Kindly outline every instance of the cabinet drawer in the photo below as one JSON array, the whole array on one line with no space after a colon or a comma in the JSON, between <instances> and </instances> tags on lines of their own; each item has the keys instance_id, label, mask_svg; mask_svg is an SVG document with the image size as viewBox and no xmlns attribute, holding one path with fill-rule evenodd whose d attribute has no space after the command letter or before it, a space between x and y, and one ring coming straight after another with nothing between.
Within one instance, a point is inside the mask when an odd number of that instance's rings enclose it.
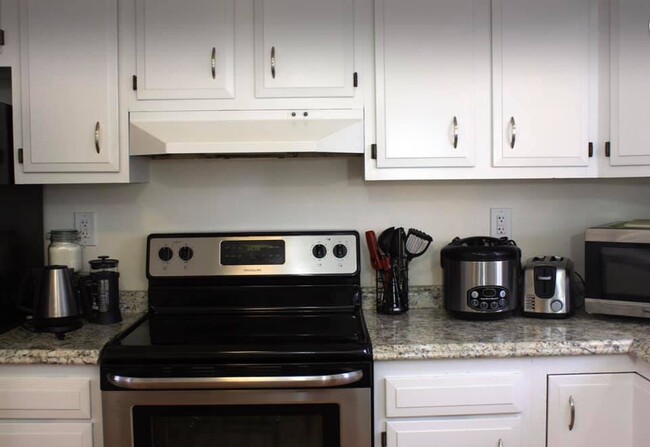
<instances>
[{"instance_id":1,"label":"cabinet drawer","mask_svg":"<svg viewBox=\"0 0 650 447\"><path fill-rule=\"evenodd\" d=\"M518 373L474 375L452 375L409 377L386 377L386 416L393 417L434 416L488 414L517 413L522 412L522 390L523 382L522 375Z\"/></svg>"},{"instance_id":2,"label":"cabinet drawer","mask_svg":"<svg viewBox=\"0 0 650 447\"><path fill-rule=\"evenodd\" d=\"M52 378L24 379L7 378L0 380L0 418L7 419L86 419L91 417L90 402L90 381L86 379L56 379Z\"/></svg>"},{"instance_id":3,"label":"cabinet drawer","mask_svg":"<svg viewBox=\"0 0 650 447\"><path fill-rule=\"evenodd\" d=\"M428 447L432 446L461 447L521 446L521 421L519 417L509 417L507 418L471 419L428 421L400 421L387 423L386 440L387 447Z\"/></svg>"},{"instance_id":4,"label":"cabinet drawer","mask_svg":"<svg viewBox=\"0 0 650 447\"><path fill-rule=\"evenodd\" d=\"M92 429L92 425L89 421L88 423L0 423L0 446L15 447L32 447L36 446L59 447L93 447Z\"/></svg>"}]
</instances>

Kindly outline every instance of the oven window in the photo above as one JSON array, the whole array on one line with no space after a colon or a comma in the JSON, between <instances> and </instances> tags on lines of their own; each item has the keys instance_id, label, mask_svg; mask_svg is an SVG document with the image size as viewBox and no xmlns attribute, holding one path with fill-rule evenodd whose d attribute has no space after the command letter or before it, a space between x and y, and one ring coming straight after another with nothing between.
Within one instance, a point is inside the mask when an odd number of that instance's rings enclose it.
<instances>
[{"instance_id":1,"label":"oven window","mask_svg":"<svg viewBox=\"0 0 650 447\"><path fill-rule=\"evenodd\" d=\"M180 446L209 447L340 447L339 407L335 403L321 405L265 405L205 406L137 406L133 408L134 447L176 447Z\"/></svg>"},{"instance_id":2,"label":"oven window","mask_svg":"<svg viewBox=\"0 0 650 447\"><path fill-rule=\"evenodd\" d=\"M643 248L633 248L629 246L623 247L603 247L601 252L602 256L602 269L603 273L602 280L603 295L607 298L631 298L648 296L650 289L650 251L647 247Z\"/></svg>"}]
</instances>

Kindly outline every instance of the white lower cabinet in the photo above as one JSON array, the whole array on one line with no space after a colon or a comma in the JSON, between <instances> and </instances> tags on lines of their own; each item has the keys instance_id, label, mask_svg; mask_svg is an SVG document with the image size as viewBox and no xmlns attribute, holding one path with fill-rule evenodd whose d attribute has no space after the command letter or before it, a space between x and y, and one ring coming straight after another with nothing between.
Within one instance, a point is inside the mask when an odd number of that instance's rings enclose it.
<instances>
[{"instance_id":1,"label":"white lower cabinet","mask_svg":"<svg viewBox=\"0 0 650 447\"><path fill-rule=\"evenodd\" d=\"M391 421L386 424L386 447L429 447L434 446L457 447L505 447L521 445L521 420L517 417L501 417L497 418L476 418L424 421Z\"/></svg>"},{"instance_id":2,"label":"white lower cabinet","mask_svg":"<svg viewBox=\"0 0 650 447\"><path fill-rule=\"evenodd\" d=\"M101 398L99 383L99 368L95 366L43 365L5 365L0 368L0 447L102 447Z\"/></svg>"},{"instance_id":3,"label":"white lower cabinet","mask_svg":"<svg viewBox=\"0 0 650 447\"><path fill-rule=\"evenodd\" d=\"M650 385L648 381L635 373L613 374L550 375L548 381L548 447L598 447L621 446L638 447L650 445L650 437L642 434L648 413L642 413L643 409L648 410L649 393Z\"/></svg>"},{"instance_id":4,"label":"white lower cabinet","mask_svg":"<svg viewBox=\"0 0 650 447\"><path fill-rule=\"evenodd\" d=\"M7 447L34 447L38 446L57 447L93 447L92 423L4 423L0 422L0 446Z\"/></svg>"},{"instance_id":5,"label":"white lower cabinet","mask_svg":"<svg viewBox=\"0 0 650 447\"><path fill-rule=\"evenodd\" d=\"M407 361L375 362L375 446L380 447L596 447L650 447L650 425L647 420L650 413L650 381L646 378L647 372L626 355L515 358L511 359L418 360Z\"/></svg>"},{"instance_id":6,"label":"white lower cabinet","mask_svg":"<svg viewBox=\"0 0 650 447\"><path fill-rule=\"evenodd\" d=\"M528 401L528 362L505 359L501 361L478 360L444 361L381 362L375 364L375 388L376 430L380 431L376 437L376 445L387 447L429 447L434 446L457 447L506 447L527 445L523 438Z\"/></svg>"}]
</instances>

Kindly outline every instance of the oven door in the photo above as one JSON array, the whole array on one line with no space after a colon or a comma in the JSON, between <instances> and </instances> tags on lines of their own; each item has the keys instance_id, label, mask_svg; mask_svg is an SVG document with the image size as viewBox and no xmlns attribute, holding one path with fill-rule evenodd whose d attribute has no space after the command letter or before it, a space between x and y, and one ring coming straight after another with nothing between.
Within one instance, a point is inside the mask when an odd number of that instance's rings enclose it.
<instances>
[{"instance_id":1,"label":"oven door","mask_svg":"<svg viewBox=\"0 0 650 447\"><path fill-rule=\"evenodd\" d=\"M253 379L255 389L208 389L216 383L202 378L143 379L123 378L122 384L132 389L123 391L106 391L102 392L104 447L176 447L182 445L197 447L303 447L370 447L372 428L372 400L370 387L355 387L350 384L326 389L328 377L320 376L315 380L304 382L309 388L277 389L283 378L295 383L296 377L289 378L273 377L267 389L259 378L244 378L244 381ZM219 383L216 387L247 387L240 379L228 378L229 384ZM199 380L205 389L182 389L196 387ZM353 378L348 374L343 376L349 381ZM341 375L332 376L340 380Z\"/></svg>"}]
</instances>

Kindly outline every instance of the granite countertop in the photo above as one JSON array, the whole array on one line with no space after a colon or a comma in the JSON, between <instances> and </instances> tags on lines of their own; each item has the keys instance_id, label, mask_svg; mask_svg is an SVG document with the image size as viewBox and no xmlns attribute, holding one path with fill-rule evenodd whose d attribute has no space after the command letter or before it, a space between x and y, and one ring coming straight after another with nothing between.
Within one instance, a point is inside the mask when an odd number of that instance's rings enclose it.
<instances>
[{"instance_id":1,"label":"granite countertop","mask_svg":"<svg viewBox=\"0 0 650 447\"><path fill-rule=\"evenodd\" d=\"M144 314L141 313L125 313L120 323L104 325L85 323L80 329L67 333L64 340L58 340L53 333L33 333L22 327L18 327L0 336L0 364L46 364L69 365L97 365L100 351L104 344L120 332L132 324Z\"/></svg>"},{"instance_id":2,"label":"granite countertop","mask_svg":"<svg viewBox=\"0 0 650 447\"><path fill-rule=\"evenodd\" d=\"M585 314L578 315L566 320L551 320L514 317L497 321L464 321L449 317L442 308L439 287L414 287L410 296L412 308L405 314L397 316L378 315L374 310L374 298L372 290L364 291L364 315L372 341L375 360L494 358L544 356L568 356L606 354L627 354L650 363L650 320L592 316ZM146 292L121 292L123 322L110 325L85 324L79 330L68 333L63 341L48 333L33 333L21 327L0 335L0 364L34 364L97 365L101 348L106 342L136 321L146 310Z\"/></svg>"},{"instance_id":3,"label":"granite countertop","mask_svg":"<svg viewBox=\"0 0 650 447\"><path fill-rule=\"evenodd\" d=\"M375 360L455 359L468 358L496 358L546 356L567 356L609 354L627 354L650 363L650 321L582 314L563 320L553 320L516 317L495 321L468 321L451 318L442 309L416 308L397 316L379 315L372 311L365 310L365 318L371 338Z\"/></svg>"}]
</instances>

